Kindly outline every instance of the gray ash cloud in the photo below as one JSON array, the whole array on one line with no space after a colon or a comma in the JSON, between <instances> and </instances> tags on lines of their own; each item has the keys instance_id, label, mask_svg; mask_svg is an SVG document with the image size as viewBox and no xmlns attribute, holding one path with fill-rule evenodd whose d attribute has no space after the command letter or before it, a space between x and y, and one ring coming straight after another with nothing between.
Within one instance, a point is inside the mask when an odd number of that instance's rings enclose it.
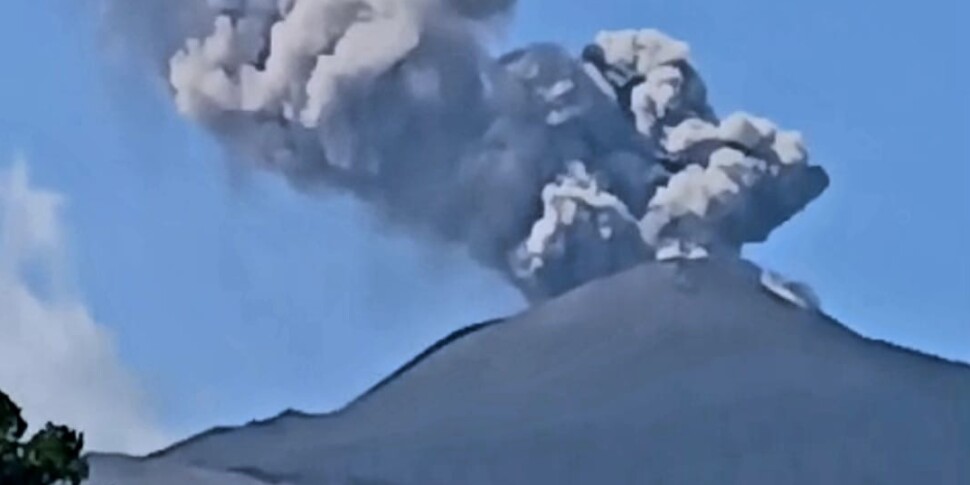
<instances>
[{"instance_id":1,"label":"gray ash cloud","mask_svg":"<svg viewBox=\"0 0 970 485\"><path fill-rule=\"evenodd\" d=\"M369 202L389 222L444 242L465 246L473 258L501 272L533 302L555 296L593 279L670 252L737 254L743 244L760 241L823 192L829 181L823 169L810 165L801 136L746 112L719 117L707 101L706 86L690 60L688 45L654 30L604 31L579 54L552 43L532 45L498 57L489 52L485 40L514 10L515 0L195 0L128 2L109 0L108 13L145 28L128 30L149 62L163 67L178 112L212 131L240 163L281 174L301 189L341 191Z\"/></svg>"}]
</instances>

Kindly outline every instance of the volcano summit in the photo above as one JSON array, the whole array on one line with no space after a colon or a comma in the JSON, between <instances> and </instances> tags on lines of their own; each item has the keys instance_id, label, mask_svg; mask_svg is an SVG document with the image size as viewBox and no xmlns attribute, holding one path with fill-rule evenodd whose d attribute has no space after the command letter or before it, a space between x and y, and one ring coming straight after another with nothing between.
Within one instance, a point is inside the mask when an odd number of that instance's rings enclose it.
<instances>
[{"instance_id":1,"label":"volcano summit","mask_svg":"<svg viewBox=\"0 0 970 485\"><path fill-rule=\"evenodd\" d=\"M738 260L701 260L684 262L648 263L578 289L507 320L473 327L442 341L344 409L324 416L287 412L273 419L240 427L215 429L145 458L94 456L92 485L123 483L205 485L648 483L795 484L970 484L970 368L860 337L832 319L779 298L761 286L759 269Z\"/></svg>"}]
</instances>

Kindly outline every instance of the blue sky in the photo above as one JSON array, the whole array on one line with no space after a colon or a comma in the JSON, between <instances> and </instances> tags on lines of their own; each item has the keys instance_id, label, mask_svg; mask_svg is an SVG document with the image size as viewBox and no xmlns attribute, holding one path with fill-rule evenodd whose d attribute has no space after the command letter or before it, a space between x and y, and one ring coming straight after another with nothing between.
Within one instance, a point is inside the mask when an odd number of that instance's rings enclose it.
<instances>
[{"instance_id":1,"label":"blue sky","mask_svg":"<svg viewBox=\"0 0 970 485\"><path fill-rule=\"evenodd\" d=\"M147 390L165 428L179 434L219 423L236 423L291 407L319 411L338 407L429 343L456 327L523 308L518 294L456 252L422 245L385 230L353 201L297 195L271 177L234 177L227 170L217 145L198 128L178 118L166 98L140 74L128 72L105 59L94 14L74 0L9 0L0 22L0 54L6 60L0 82L0 168L24 153L35 185L62 193L72 279L94 319L113 332L120 358ZM911 2L771 1L604 0L581 2L525 0L509 33L509 44L552 39L577 48L603 28L657 27L689 42L720 113L743 109L805 132L814 160L828 170L834 182L827 194L748 255L767 266L813 284L829 312L862 333L952 358L970 361L970 143L970 66L957 46L969 44L970 6L961 0Z\"/></svg>"}]
</instances>

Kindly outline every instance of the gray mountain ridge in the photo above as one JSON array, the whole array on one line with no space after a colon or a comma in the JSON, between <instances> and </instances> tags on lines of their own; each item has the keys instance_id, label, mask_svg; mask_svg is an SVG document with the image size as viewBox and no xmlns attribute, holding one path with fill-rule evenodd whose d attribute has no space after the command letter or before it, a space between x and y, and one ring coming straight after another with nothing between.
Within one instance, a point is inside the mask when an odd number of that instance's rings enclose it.
<instances>
[{"instance_id":1,"label":"gray mountain ridge","mask_svg":"<svg viewBox=\"0 0 970 485\"><path fill-rule=\"evenodd\" d=\"M457 331L424 351L342 410L317 416L291 410L268 420L205 432L145 457L92 454L92 485L144 484L227 485L384 484L693 483L970 484L970 367L861 337L821 312L803 310L772 295L758 284L760 269L737 259L712 259L686 262L649 263L587 285L509 319L483 323Z\"/></svg>"}]
</instances>

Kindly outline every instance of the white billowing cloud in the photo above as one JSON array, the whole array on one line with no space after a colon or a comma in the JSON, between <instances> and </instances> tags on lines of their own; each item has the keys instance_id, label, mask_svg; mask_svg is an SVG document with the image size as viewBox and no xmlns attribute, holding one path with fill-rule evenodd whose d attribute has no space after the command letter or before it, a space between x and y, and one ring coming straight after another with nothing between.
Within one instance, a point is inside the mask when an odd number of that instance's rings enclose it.
<instances>
[{"instance_id":1,"label":"white billowing cloud","mask_svg":"<svg viewBox=\"0 0 970 485\"><path fill-rule=\"evenodd\" d=\"M59 213L64 201L60 194L31 187L26 163L19 159L12 167L0 170L0 388L24 409L24 415L34 430L49 421L74 427L84 432L88 450L144 453L164 444L164 437L154 422L135 381L118 360L110 333L93 319L83 302L69 288L70 273L65 265L63 233Z\"/></svg>"},{"instance_id":2,"label":"white billowing cloud","mask_svg":"<svg viewBox=\"0 0 970 485\"><path fill-rule=\"evenodd\" d=\"M239 110L250 112L281 112L289 121L298 118L308 126L317 126L338 100L340 86L345 83L360 84L387 70L419 44L421 17L429 2L399 2L391 0L328 0L277 2L266 0L230 6L230 2L209 0L214 11L226 12L215 17L211 34L206 38L188 40L184 49L173 56L170 62L170 79L179 111L197 118L204 118L214 111Z\"/></svg>"},{"instance_id":3,"label":"white billowing cloud","mask_svg":"<svg viewBox=\"0 0 970 485\"><path fill-rule=\"evenodd\" d=\"M604 190L581 162L575 161L569 165L567 173L559 177L557 181L546 186L542 192L543 216L535 222L529 236L523 244L517 256L522 267L517 269L524 275L529 275L541 268L549 254L563 250L566 245L564 238L568 237L568 230L571 226L583 224L594 228L600 239L607 241L613 237L618 225L627 224L635 220L624 203L612 194Z\"/></svg>"}]
</instances>

